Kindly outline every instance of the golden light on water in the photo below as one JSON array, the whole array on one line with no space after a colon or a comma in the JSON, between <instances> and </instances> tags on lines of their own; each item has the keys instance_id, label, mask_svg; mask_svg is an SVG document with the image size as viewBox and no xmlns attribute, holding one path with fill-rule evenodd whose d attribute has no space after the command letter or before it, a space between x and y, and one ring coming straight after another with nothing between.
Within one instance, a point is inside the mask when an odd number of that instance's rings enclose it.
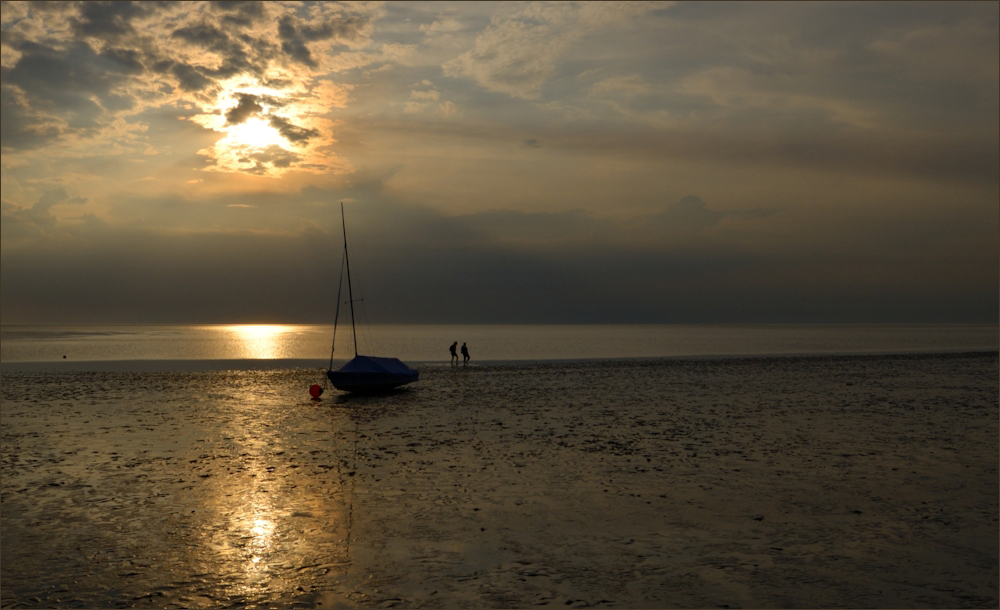
<instances>
[{"instance_id":1,"label":"golden light on water","mask_svg":"<svg viewBox=\"0 0 1000 610\"><path fill-rule=\"evenodd\" d=\"M261 562L271 549L272 543L272 538L275 528L275 523L269 519L259 518L254 518L250 532L252 539L248 546L248 550L251 555L250 560L252 565L248 571L256 571L256 564Z\"/></svg>"},{"instance_id":2,"label":"golden light on water","mask_svg":"<svg viewBox=\"0 0 1000 610\"><path fill-rule=\"evenodd\" d=\"M293 331L294 327L286 325L234 325L224 328L229 332L236 343L234 351L242 358L253 359L271 359L287 357L286 340L289 333Z\"/></svg>"}]
</instances>

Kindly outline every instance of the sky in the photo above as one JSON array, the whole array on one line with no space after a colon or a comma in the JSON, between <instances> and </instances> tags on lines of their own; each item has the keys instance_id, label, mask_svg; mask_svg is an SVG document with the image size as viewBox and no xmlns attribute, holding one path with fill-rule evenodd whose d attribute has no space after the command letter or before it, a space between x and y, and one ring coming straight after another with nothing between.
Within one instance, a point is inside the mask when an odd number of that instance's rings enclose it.
<instances>
[{"instance_id":1,"label":"sky","mask_svg":"<svg viewBox=\"0 0 1000 610\"><path fill-rule=\"evenodd\" d=\"M354 288L370 323L997 323L1000 303L1000 14L999 3L738 3L600 2L504 3L4 2L2 10L0 318L3 324L330 323L342 266L341 202L346 216Z\"/></svg>"}]
</instances>

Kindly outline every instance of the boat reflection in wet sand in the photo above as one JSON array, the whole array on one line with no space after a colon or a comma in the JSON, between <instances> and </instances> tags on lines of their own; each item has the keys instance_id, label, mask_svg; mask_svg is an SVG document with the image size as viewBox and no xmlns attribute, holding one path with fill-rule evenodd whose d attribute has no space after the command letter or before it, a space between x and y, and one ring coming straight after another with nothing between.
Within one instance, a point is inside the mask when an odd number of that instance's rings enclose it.
<instances>
[{"instance_id":1,"label":"boat reflection in wet sand","mask_svg":"<svg viewBox=\"0 0 1000 610\"><path fill-rule=\"evenodd\" d=\"M380 392L387 391L418 380L419 373L396 358L378 357L357 355L357 340L354 316L354 301L352 291L343 204L341 202L344 239L344 253L341 274L341 282L338 287L337 308L335 316L333 345L331 351L330 365L326 375L336 389L348 392ZM348 299L351 308L352 328L355 357L335 372L332 366L340 301L343 273L346 266L349 292Z\"/></svg>"}]
</instances>

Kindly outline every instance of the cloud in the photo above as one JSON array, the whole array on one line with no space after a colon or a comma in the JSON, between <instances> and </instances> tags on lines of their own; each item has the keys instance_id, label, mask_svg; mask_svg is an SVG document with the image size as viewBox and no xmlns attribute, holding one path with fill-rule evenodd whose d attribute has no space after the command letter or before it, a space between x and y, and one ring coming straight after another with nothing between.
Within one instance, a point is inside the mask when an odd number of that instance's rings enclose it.
<instances>
[{"instance_id":1,"label":"cloud","mask_svg":"<svg viewBox=\"0 0 1000 610\"><path fill-rule=\"evenodd\" d=\"M715 225L728 214L724 212L709 210L706 203L699 197L695 195L688 195L671 204L662 212L651 217L642 219L641 224L647 226L651 225L662 230L664 229L671 232L698 231L706 229Z\"/></svg>"},{"instance_id":2,"label":"cloud","mask_svg":"<svg viewBox=\"0 0 1000 610\"><path fill-rule=\"evenodd\" d=\"M29 150L45 146L59 139L65 129L65 123L53 116L40 112L31 105L28 98L20 88L1 84L0 89L0 146L4 151L17 150Z\"/></svg>"},{"instance_id":3,"label":"cloud","mask_svg":"<svg viewBox=\"0 0 1000 610\"><path fill-rule=\"evenodd\" d=\"M87 43L79 42L64 48L57 48L31 42L23 41L15 45L21 55L14 67L2 68L3 85L7 93L4 97L4 112L14 112L22 123L12 140L4 139L5 148L16 148L19 142L26 142L22 134L45 132L50 138L71 133L84 134L108 125L113 112L131 109L135 101L121 89L131 75L141 72L141 68L130 54L113 50L97 53ZM59 125L55 132L46 126Z\"/></svg>"},{"instance_id":4,"label":"cloud","mask_svg":"<svg viewBox=\"0 0 1000 610\"><path fill-rule=\"evenodd\" d=\"M254 162L253 167L247 170L251 173L262 174L269 173L270 168L287 168L300 159L299 155L289 151L279 146L272 146L262 150L252 152L246 156Z\"/></svg>"},{"instance_id":5,"label":"cloud","mask_svg":"<svg viewBox=\"0 0 1000 610\"><path fill-rule=\"evenodd\" d=\"M307 66L314 67L318 65L309 48L308 43L319 41L331 40L343 45L353 45L370 37L371 27L368 19L359 15L347 15L337 14L315 24L306 22L292 15L285 15L278 22L278 32L282 50L294 60Z\"/></svg>"},{"instance_id":6,"label":"cloud","mask_svg":"<svg viewBox=\"0 0 1000 610\"><path fill-rule=\"evenodd\" d=\"M421 24L418 29L429 36L442 33L451 33L461 31L464 27L462 23L456 18L449 16L441 16L430 24Z\"/></svg>"},{"instance_id":7,"label":"cloud","mask_svg":"<svg viewBox=\"0 0 1000 610\"><path fill-rule=\"evenodd\" d=\"M555 69L556 63L564 53L586 35L596 30L618 24L640 14L662 7L659 3L588 2L584 3L533 4L511 15L494 17L491 22L477 37L473 49L442 65L445 75L455 77L469 76L487 90L525 99L538 99L544 85Z\"/></svg>"},{"instance_id":8,"label":"cloud","mask_svg":"<svg viewBox=\"0 0 1000 610\"><path fill-rule=\"evenodd\" d=\"M378 52L370 52L358 51L341 53L333 57L328 58L326 62L327 67L334 73L343 72L371 66L365 72L369 74L390 69L396 64L407 65L415 54L417 50L417 45L397 43L384 43L379 48Z\"/></svg>"},{"instance_id":9,"label":"cloud","mask_svg":"<svg viewBox=\"0 0 1000 610\"><path fill-rule=\"evenodd\" d=\"M432 89L432 82L424 80L420 85L429 88L425 90L414 89L410 91L409 99L404 106L404 113L413 114L425 112L429 110L435 110L442 115L447 116L454 114L457 110L455 104L448 100L441 100L441 93L436 89Z\"/></svg>"},{"instance_id":10,"label":"cloud","mask_svg":"<svg viewBox=\"0 0 1000 610\"><path fill-rule=\"evenodd\" d=\"M744 112L760 109L775 113L795 113L808 116L818 112L831 122L866 128L879 126L881 117L869 106L846 99L839 99L831 94L819 95L802 92L782 90L774 85L768 77L757 74L748 69L732 67L714 67L685 77L677 85L678 91L686 95L702 97L721 109Z\"/></svg>"},{"instance_id":11,"label":"cloud","mask_svg":"<svg viewBox=\"0 0 1000 610\"><path fill-rule=\"evenodd\" d=\"M921 81L980 82L994 82L1000 67L1000 55L995 52L997 48L996 10L992 20L982 15L967 15L950 22L943 20L933 23L924 23L912 28L896 28L878 33L878 37L868 43L867 48L882 58L894 69L902 69L911 77Z\"/></svg>"},{"instance_id":12,"label":"cloud","mask_svg":"<svg viewBox=\"0 0 1000 610\"><path fill-rule=\"evenodd\" d=\"M418 100L435 100L435 101L440 99L440 92L432 89L433 90L425 91L412 90L410 94L411 99Z\"/></svg>"},{"instance_id":13,"label":"cloud","mask_svg":"<svg viewBox=\"0 0 1000 610\"><path fill-rule=\"evenodd\" d=\"M270 125L279 131L279 133L289 141L296 144L307 142L310 139L318 136L320 132L316 129L299 127L291 123L289 120L277 115L271 115L269 118Z\"/></svg>"},{"instance_id":14,"label":"cloud","mask_svg":"<svg viewBox=\"0 0 1000 610\"><path fill-rule=\"evenodd\" d=\"M611 95L629 97L651 93L651 86L638 75L628 75L626 76L618 76L605 79L593 85L590 90L590 95Z\"/></svg>"},{"instance_id":15,"label":"cloud","mask_svg":"<svg viewBox=\"0 0 1000 610\"><path fill-rule=\"evenodd\" d=\"M251 116L257 116L264 112L264 108L257 102L257 96L250 94L242 93L238 95L238 104L225 112L226 124L231 125L242 123Z\"/></svg>"},{"instance_id":16,"label":"cloud","mask_svg":"<svg viewBox=\"0 0 1000 610\"><path fill-rule=\"evenodd\" d=\"M627 124L604 122L591 112L566 119L567 109L560 105L551 110L561 118L556 122L529 124L531 131L485 122L425 123L387 120L367 123L366 129L383 133L406 134L423 137L445 135L457 144L487 150L513 142L523 144L527 138L545 142L546 150L596 159L605 159L604 163L627 163L631 168L649 164L651 171L662 171L662 161L706 167L712 176L750 169L762 176L795 171L822 172L834 176L849 175L890 179L942 181L994 186L1000 177L1000 150L987 133L924 133L892 130L888 125L880 129L825 131L821 134L793 129L775 129L773 125L750 122L728 126L696 123L676 127L642 122Z\"/></svg>"},{"instance_id":17,"label":"cloud","mask_svg":"<svg viewBox=\"0 0 1000 610\"><path fill-rule=\"evenodd\" d=\"M86 199L79 197L70 198L65 189L61 188L45 191L41 198L32 206L31 211L36 217L49 216L49 211L54 205L65 204L78 205L86 203Z\"/></svg>"},{"instance_id":18,"label":"cloud","mask_svg":"<svg viewBox=\"0 0 1000 610\"><path fill-rule=\"evenodd\" d=\"M198 68L185 64L179 63L167 62L169 65L169 71L175 78L177 84L181 90L188 92L199 92L210 88L215 83L212 79L204 74Z\"/></svg>"},{"instance_id":19,"label":"cloud","mask_svg":"<svg viewBox=\"0 0 1000 610\"><path fill-rule=\"evenodd\" d=\"M477 37L474 49L442 65L444 75L454 77L469 76L488 90L526 99L534 99L540 96L542 86L554 69L554 59L574 42L576 36L572 34L556 36L548 24L531 24L516 20L509 20L491 26Z\"/></svg>"},{"instance_id":20,"label":"cloud","mask_svg":"<svg viewBox=\"0 0 1000 610\"><path fill-rule=\"evenodd\" d=\"M216 0L213 3L215 9L222 14L222 19L223 23L245 28L263 21L267 16L263 2L236 0Z\"/></svg>"},{"instance_id":21,"label":"cloud","mask_svg":"<svg viewBox=\"0 0 1000 610\"><path fill-rule=\"evenodd\" d=\"M156 9L156 5L142 2L117 1L107 2L95 1L81 3L79 14L70 18L70 22L75 33L81 37L91 37L111 41L116 41L124 37L136 33L132 22L137 19L148 15Z\"/></svg>"},{"instance_id":22,"label":"cloud","mask_svg":"<svg viewBox=\"0 0 1000 610\"><path fill-rule=\"evenodd\" d=\"M5 242L17 242L25 239L41 237L47 235L51 236L56 234L57 219L51 212L52 208L59 205L81 205L87 203L87 199L80 197L70 197L66 190L62 187L44 191L40 198L30 207L26 208L4 201L2 208L2 235Z\"/></svg>"},{"instance_id":23,"label":"cloud","mask_svg":"<svg viewBox=\"0 0 1000 610\"><path fill-rule=\"evenodd\" d=\"M347 84L340 84L329 81L321 81L312 91L316 105L309 108L312 113L320 113L330 108L346 108L350 97L349 92L355 86Z\"/></svg>"}]
</instances>

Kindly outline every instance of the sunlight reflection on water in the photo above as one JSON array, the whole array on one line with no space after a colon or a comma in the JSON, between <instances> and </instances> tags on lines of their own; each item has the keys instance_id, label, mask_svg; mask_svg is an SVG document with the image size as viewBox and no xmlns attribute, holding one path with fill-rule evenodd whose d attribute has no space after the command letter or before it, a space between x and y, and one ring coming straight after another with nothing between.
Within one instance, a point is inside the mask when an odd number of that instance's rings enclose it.
<instances>
[{"instance_id":1,"label":"sunlight reflection on water","mask_svg":"<svg viewBox=\"0 0 1000 610\"><path fill-rule=\"evenodd\" d=\"M222 328L231 335L228 341L234 344L232 350L237 358L262 359L291 358L295 356L288 351L290 346L285 335L294 331L296 327L285 325L235 325Z\"/></svg>"},{"instance_id":2,"label":"sunlight reflection on water","mask_svg":"<svg viewBox=\"0 0 1000 610\"><path fill-rule=\"evenodd\" d=\"M468 342L473 362L495 361L675 357L725 355L894 353L998 349L998 325L832 325L380 325L358 328L358 352L365 355L390 356L409 362L448 362L448 347L453 341ZM0 330L0 362L36 362L91 361L184 360L242 359L249 360L309 359L321 363L329 359L334 328L329 325L206 325L198 326L3 326ZM335 361L342 362L355 355L350 328L338 328Z\"/></svg>"}]
</instances>

